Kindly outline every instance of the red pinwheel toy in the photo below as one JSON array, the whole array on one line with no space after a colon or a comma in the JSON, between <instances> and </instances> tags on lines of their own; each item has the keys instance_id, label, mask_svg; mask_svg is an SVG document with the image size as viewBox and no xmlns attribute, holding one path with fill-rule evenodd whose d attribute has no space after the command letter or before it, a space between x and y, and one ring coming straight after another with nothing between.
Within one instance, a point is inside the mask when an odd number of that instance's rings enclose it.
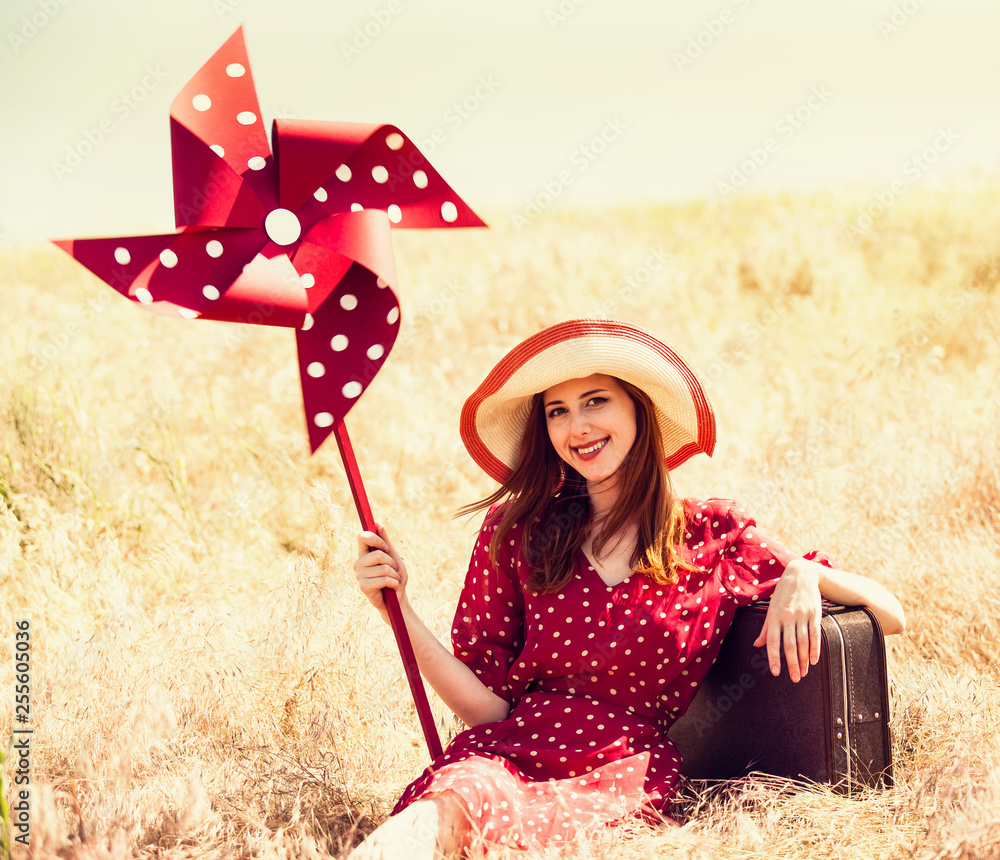
<instances>
[{"instance_id":1,"label":"red pinwheel toy","mask_svg":"<svg viewBox=\"0 0 1000 860\"><path fill-rule=\"evenodd\" d=\"M55 243L127 298L162 316L284 326L295 329L309 441L313 452L334 432L363 526L373 530L374 522L344 423L345 416L384 363L398 335L400 315L390 229L485 226L399 130L389 125L275 119L268 145L241 27L183 88L170 107L176 232L162 235L59 241ZM384 595L431 756L442 751L394 592L386 590Z\"/></svg>"}]
</instances>

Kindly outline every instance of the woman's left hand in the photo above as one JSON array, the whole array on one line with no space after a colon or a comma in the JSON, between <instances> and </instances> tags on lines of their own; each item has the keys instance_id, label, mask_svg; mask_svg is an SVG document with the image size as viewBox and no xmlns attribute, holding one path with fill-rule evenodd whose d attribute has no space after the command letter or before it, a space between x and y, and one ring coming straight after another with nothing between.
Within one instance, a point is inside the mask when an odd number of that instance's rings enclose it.
<instances>
[{"instance_id":1,"label":"woman's left hand","mask_svg":"<svg viewBox=\"0 0 1000 860\"><path fill-rule=\"evenodd\" d=\"M762 631L753 644L758 648L766 644L770 671L775 676L780 675L780 655L783 648L791 680L796 683L807 674L810 664L814 665L819 661L820 651L822 610L818 575L813 565L791 562L779 579L772 595Z\"/></svg>"}]
</instances>

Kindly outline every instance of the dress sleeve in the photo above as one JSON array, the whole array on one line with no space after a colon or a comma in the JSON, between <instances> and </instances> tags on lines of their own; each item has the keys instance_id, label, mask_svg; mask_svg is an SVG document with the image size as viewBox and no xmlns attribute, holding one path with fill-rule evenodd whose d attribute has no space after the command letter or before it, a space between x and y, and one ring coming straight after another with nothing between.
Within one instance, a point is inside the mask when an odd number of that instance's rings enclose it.
<instances>
[{"instance_id":1,"label":"dress sleeve","mask_svg":"<svg viewBox=\"0 0 1000 860\"><path fill-rule=\"evenodd\" d=\"M740 606L770 597L778 580L789 563L800 556L759 530L754 519L739 502L732 501L729 505L726 524L727 544L722 553L720 574L722 583Z\"/></svg>"},{"instance_id":2,"label":"dress sleeve","mask_svg":"<svg viewBox=\"0 0 1000 860\"><path fill-rule=\"evenodd\" d=\"M508 672L524 646L524 603L523 590L517 572L517 557L520 552L520 529L512 530L505 541L505 551L499 554L498 564L494 565L489 557L488 549L497 519L490 510L471 556L469 567L457 607L452 630L452 643L455 656L472 669L490 691L511 703L512 696L508 681Z\"/></svg>"}]
</instances>

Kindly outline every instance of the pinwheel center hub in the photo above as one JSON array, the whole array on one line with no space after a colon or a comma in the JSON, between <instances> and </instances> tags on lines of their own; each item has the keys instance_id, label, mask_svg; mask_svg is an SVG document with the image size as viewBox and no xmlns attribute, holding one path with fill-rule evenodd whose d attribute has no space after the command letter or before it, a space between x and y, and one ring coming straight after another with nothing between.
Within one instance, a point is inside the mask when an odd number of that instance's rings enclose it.
<instances>
[{"instance_id":1,"label":"pinwheel center hub","mask_svg":"<svg viewBox=\"0 0 1000 860\"><path fill-rule=\"evenodd\" d=\"M264 226L267 234L271 241L282 246L290 245L298 240L301 234L301 225L298 218L292 211L282 208L277 208L269 213L265 219Z\"/></svg>"}]
</instances>

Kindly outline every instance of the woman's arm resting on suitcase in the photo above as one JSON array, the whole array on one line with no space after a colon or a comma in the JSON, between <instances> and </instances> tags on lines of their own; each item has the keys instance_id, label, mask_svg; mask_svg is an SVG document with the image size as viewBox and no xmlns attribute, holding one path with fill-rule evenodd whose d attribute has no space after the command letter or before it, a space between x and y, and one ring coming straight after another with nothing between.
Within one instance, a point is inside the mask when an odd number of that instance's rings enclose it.
<instances>
[{"instance_id":1,"label":"woman's arm resting on suitcase","mask_svg":"<svg viewBox=\"0 0 1000 860\"><path fill-rule=\"evenodd\" d=\"M850 606L862 605L866 607L878 618L884 634L888 635L902 633L905 629L905 615L899 600L886 588L874 580L862 575L828 567L802 558L801 562L818 568L820 594L825 598L839 604Z\"/></svg>"},{"instance_id":2,"label":"woman's arm resting on suitcase","mask_svg":"<svg viewBox=\"0 0 1000 860\"><path fill-rule=\"evenodd\" d=\"M819 563L800 558L790 563L779 580L770 601L768 612L760 634L754 644L757 648L766 644L771 673L777 675L780 670L780 653L783 647L791 679L795 682L807 674L809 665L818 663L820 648L821 597L845 605L864 605L877 617L885 634L901 633L905 627L905 618L901 605L894 595L881 585L868 577L827 567Z\"/></svg>"}]
</instances>

